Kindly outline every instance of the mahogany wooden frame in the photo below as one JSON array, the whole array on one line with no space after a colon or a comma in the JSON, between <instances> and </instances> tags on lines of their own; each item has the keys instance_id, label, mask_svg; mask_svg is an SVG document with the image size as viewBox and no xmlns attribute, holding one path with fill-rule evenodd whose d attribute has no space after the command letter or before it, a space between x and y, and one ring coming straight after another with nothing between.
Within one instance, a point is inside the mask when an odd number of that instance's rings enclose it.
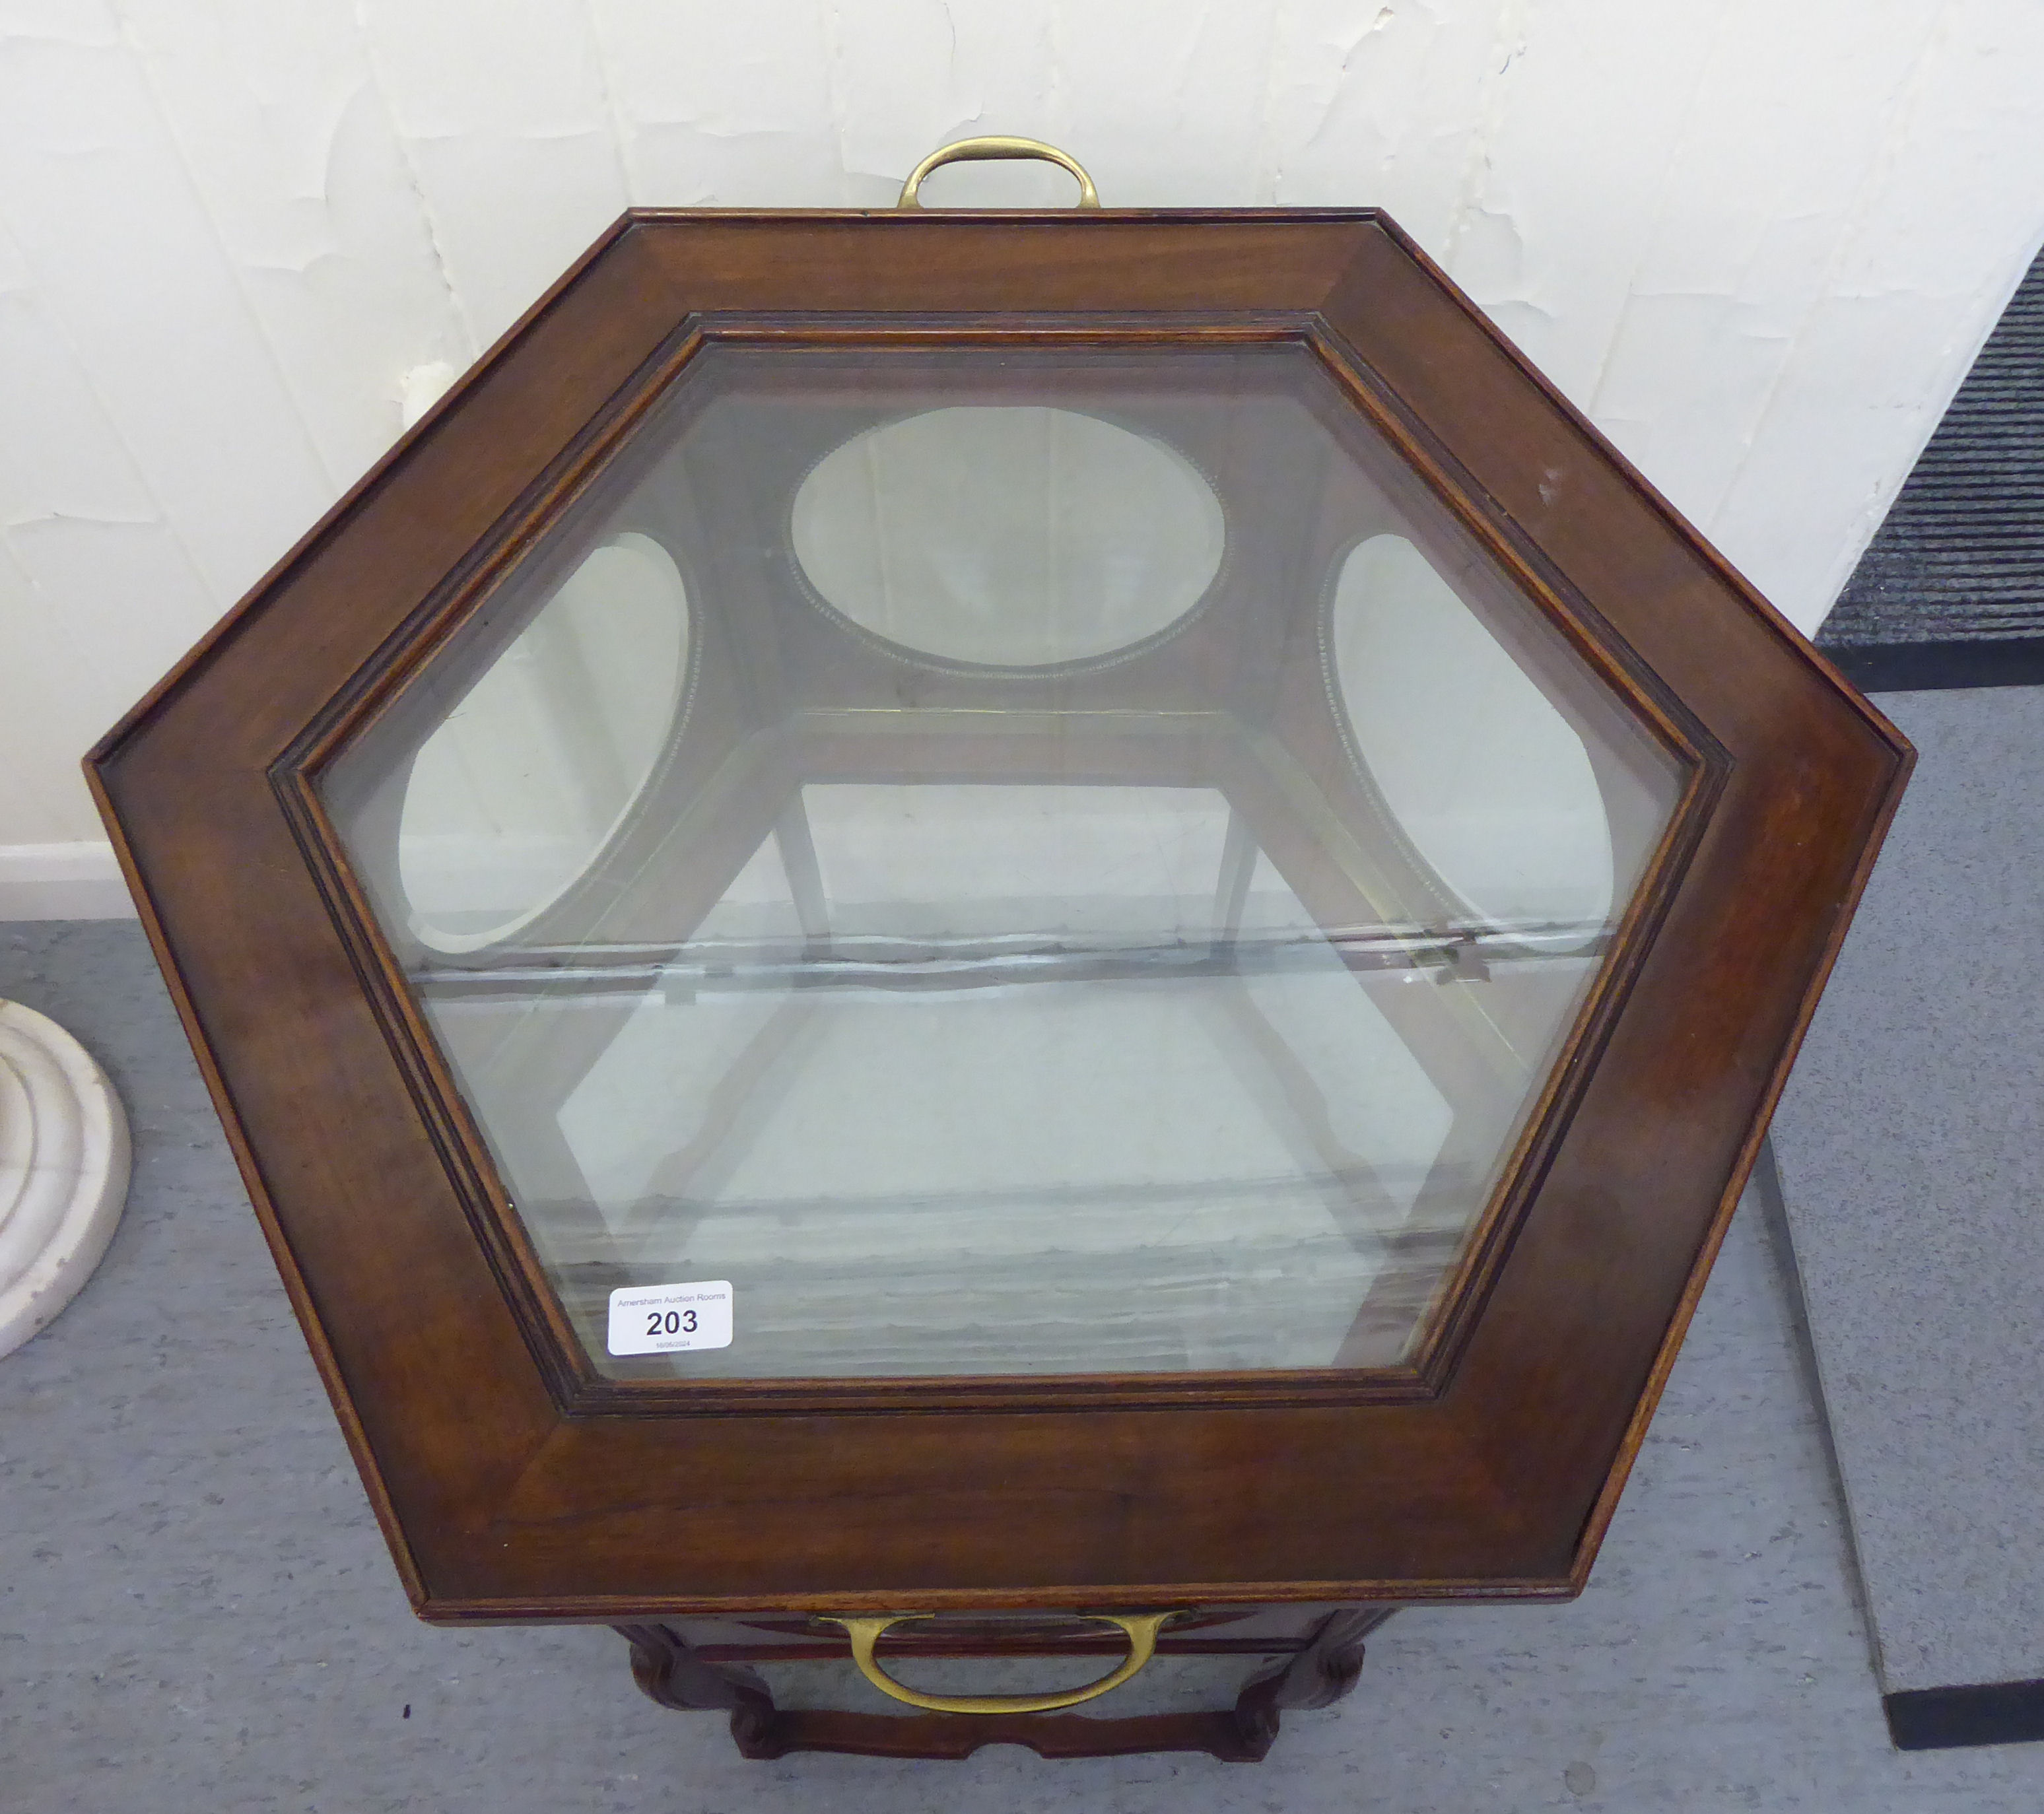
<instances>
[{"instance_id":1,"label":"mahogany wooden frame","mask_svg":"<svg viewBox=\"0 0 2044 1814\"><path fill-rule=\"evenodd\" d=\"M1911 760L1907 744L1617 456L1389 222L1373 211L1001 215L650 213L624 220L88 758L88 771L293 1298L416 1608L436 1621L577 1619L644 1626L692 1613L1564 1597L1580 1589ZM416 1026L417 1011L319 813L314 780L370 703L429 659L490 578L527 554L578 478L618 447L670 361L715 333L1109 336L1166 345L1286 338L1310 344L1378 432L1689 768L1688 790L1441 1320L1412 1366L1389 1374L662 1389L594 1379L519 1249L486 1151Z\"/></svg>"}]
</instances>

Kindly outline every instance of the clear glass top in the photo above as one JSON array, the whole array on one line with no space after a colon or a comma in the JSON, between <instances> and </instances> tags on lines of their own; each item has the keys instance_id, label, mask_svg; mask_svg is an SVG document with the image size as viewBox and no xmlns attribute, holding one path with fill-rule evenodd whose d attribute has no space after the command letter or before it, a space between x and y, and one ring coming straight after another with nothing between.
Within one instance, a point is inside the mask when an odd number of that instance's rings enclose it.
<instances>
[{"instance_id":1,"label":"clear glass top","mask_svg":"<svg viewBox=\"0 0 2044 1814\"><path fill-rule=\"evenodd\" d=\"M592 1362L620 1378L1026 1375L1385 1366L1410 1354L1494 1193L1676 801L1683 771L1369 427L1308 349L1003 346L709 348L696 356L613 460L326 774L326 805Z\"/></svg>"}]
</instances>

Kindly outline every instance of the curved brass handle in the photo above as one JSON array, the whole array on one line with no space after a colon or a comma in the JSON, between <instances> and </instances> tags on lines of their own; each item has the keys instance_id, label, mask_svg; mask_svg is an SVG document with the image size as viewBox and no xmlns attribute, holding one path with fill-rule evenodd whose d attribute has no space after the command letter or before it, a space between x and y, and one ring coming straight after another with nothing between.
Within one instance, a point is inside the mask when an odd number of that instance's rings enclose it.
<instances>
[{"instance_id":1,"label":"curved brass handle","mask_svg":"<svg viewBox=\"0 0 2044 1814\"><path fill-rule=\"evenodd\" d=\"M1151 1659L1160 1628L1177 1615L1174 1611L1158 1613L1079 1615L1119 1627L1130 1640L1129 1656L1110 1674L1078 1689L1044 1695L938 1697L925 1694L895 1681L880 1669L874 1655L875 1642L891 1625L934 1616L916 1613L839 1618L817 1616L814 1623L838 1626L849 1634L853 1660L870 1683L890 1697L912 1706L939 1712L982 1714L1046 1712L1075 1705L1102 1695L1130 1679Z\"/></svg>"},{"instance_id":2,"label":"curved brass handle","mask_svg":"<svg viewBox=\"0 0 2044 1814\"><path fill-rule=\"evenodd\" d=\"M1074 177L1079 186L1078 208L1097 209L1101 206L1094 185L1085 171L1068 154L1042 141L1022 136L989 136L965 139L942 148L922 160L907 178L896 206L904 210L922 208L917 194L923 181L939 166L953 162L1037 159L1058 165Z\"/></svg>"}]
</instances>

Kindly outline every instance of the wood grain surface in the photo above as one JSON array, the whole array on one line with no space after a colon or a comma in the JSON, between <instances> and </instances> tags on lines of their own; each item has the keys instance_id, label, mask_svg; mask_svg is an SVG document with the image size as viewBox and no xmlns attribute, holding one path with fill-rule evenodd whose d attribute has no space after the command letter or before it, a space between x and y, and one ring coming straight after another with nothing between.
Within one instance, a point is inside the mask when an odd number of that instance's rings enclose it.
<instances>
[{"instance_id":1,"label":"wood grain surface","mask_svg":"<svg viewBox=\"0 0 2044 1814\"><path fill-rule=\"evenodd\" d=\"M1013 216L658 213L628 217L91 755L88 769L278 1260L418 1610L438 1620L567 1618L641 1625L690 1612L1562 1597L1579 1589L1908 770L1909 750L1379 215L1307 212ZM1281 340L1311 348L1366 424L1682 763L1684 797L1427 1347L1401 1374L886 1382L640 1388L594 1379L522 1240L487 1151L321 809L319 778L573 502L697 350L720 335L759 344L1001 336L1178 348Z\"/></svg>"}]
</instances>

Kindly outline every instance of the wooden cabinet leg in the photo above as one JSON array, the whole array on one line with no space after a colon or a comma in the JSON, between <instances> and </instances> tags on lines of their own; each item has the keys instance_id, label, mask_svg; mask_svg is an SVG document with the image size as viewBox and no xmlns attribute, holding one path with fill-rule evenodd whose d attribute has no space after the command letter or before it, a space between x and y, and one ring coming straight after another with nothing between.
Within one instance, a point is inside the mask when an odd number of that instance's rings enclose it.
<instances>
[{"instance_id":1,"label":"wooden cabinet leg","mask_svg":"<svg viewBox=\"0 0 2044 1814\"><path fill-rule=\"evenodd\" d=\"M664 1624L648 1624L614 1627L631 1643L632 1675L643 1693L661 1706L679 1711L729 1710L732 1734L742 1754L748 1757L778 1757L782 1751L770 1748L774 1726L781 1719L766 1684L750 1670L709 1664L698 1658L681 1635Z\"/></svg>"},{"instance_id":2,"label":"wooden cabinet leg","mask_svg":"<svg viewBox=\"0 0 2044 1814\"><path fill-rule=\"evenodd\" d=\"M1395 1608L1357 1608L1337 1610L1324 1620L1308 1646L1282 1665L1253 1680L1242 1691L1233 1713L1243 1745L1258 1760L1266 1754L1278 1731L1283 1709L1307 1710L1328 1707L1346 1697L1354 1687L1365 1659L1364 1639L1388 1620Z\"/></svg>"}]
</instances>

